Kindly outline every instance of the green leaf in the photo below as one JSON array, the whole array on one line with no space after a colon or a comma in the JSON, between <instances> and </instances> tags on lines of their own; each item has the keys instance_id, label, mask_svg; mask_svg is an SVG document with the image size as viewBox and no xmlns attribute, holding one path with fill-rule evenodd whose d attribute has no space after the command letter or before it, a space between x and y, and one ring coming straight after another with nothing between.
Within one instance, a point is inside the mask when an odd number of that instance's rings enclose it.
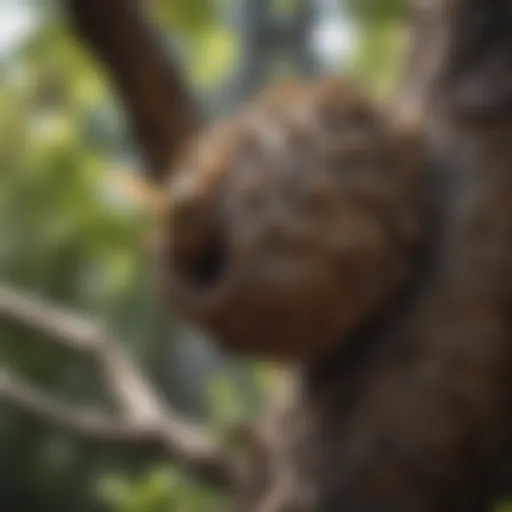
<instances>
[{"instance_id":1,"label":"green leaf","mask_svg":"<svg viewBox=\"0 0 512 512\"><path fill-rule=\"evenodd\" d=\"M214 2L211 0L188 0L184 1L166 0L153 0L160 19L162 23L168 28L179 33L193 33L201 30L211 23L215 13Z\"/></svg>"},{"instance_id":2,"label":"green leaf","mask_svg":"<svg viewBox=\"0 0 512 512\"><path fill-rule=\"evenodd\" d=\"M353 74L363 82L368 89L379 96L385 96L393 90L396 80L404 43L404 31L401 24L392 22L384 24L372 24L361 27L357 49L352 59L351 68Z\"/></svg>"},{"instance_id":3,"label":"green leaf","mask_svg":"<svg viewBox=\"0 0 512 512\"><path fill-rule=\"evenodd\" d=\"M386 23L395 22L403 18L405 12L408 5L408 0L340 0L340 2L350 16L359 22L370 24Z\"/></svg>"}]
</instances>

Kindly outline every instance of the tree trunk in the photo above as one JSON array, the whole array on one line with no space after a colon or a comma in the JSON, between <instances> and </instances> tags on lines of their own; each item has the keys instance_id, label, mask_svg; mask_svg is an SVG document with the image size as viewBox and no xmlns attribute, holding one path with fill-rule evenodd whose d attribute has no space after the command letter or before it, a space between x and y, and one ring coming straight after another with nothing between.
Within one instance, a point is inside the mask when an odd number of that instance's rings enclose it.
<instances>
[{"instance_id":1,"label":"tree trunk","mask_svg":"<svg viewBox=\"0 0 512 512\"><path fill-rule=\"evenodd\" d=\"M416 28L416 43L404 81L398 115L428 112L427 135L429 154L424 170L425 229L430 249L423 259L415 287L409 288L383 319L364 326L353 336L350 349L290 371L291 394L276 417L276 435L271 441L269 466L275 468L254 508L248 509L269 512L335 512L342 511L442 512L491 510L498 486L506 480L503 471L508 432L512 432L510 409L512 362L511 314L512 296L512 217L509 204L512 196L512 5L506 0L460 0L453 2L438 0L429 4L427 23ZM436 27L426 37L427 26Z\"/></svg>"}]
</instances>

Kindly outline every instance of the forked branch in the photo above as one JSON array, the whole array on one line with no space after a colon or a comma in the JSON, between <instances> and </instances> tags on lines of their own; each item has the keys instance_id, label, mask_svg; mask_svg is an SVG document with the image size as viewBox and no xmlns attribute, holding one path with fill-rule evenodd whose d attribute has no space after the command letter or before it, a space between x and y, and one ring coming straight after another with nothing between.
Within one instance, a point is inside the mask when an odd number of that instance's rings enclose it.
<instances>
[{"instance_id":1,"label":"forked branch","mask_svg":"<svg viewBox=\"0 0 512 512\"><path fill-rule=\"evenodd\" d=\"M67 404L22 381L5 369L0 371L0 402L10 406L30 418L78 437L90 442L129 447L179 462L206 481L218 487L227 488L234 484L235 470L234 463L226 454L222 447L209 437L203 428L183 419L165 403L124 351L121 342L117 340L104 328L92 321L49 304L40 299L23 294L5 285L0 285L0 323L9 324L43 335L44 340L67 350L79 357L86 358L103 381L115 407L114 411L97 411Z\"/></svg>"}]
</instances>

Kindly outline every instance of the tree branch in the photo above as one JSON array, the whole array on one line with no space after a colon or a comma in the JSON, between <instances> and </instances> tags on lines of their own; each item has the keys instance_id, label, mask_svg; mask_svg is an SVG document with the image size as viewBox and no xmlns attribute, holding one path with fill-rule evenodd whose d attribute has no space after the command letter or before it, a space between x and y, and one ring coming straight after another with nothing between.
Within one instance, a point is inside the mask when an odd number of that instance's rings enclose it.
<instances>
[{"instance_id":1,"label":"tree branch","mask_svg":"<svg viewBox=\"0 0 512 512\"><path fill-rule=\"evenodd\" d=\"M85 410L77 406L71 406L50 397L17 379L5 371L0 374L0 401L10 405L31 418L92 442L128 445L173 459L187 466L197 475L217 487L226 488L232 486L235 476L235 464L218 444L206 434L202 428L182 418L165 403L122 349L122 343L109 334L107 330L92 321L19 292L5 285L0 285L0 323L7 323L42 334L47 342L64 348L77 356L88 359L103 380L116 408L115 415Z\"/></svg>"},{"instance_id":2,"label":"tree branch","mask_svg":"<svg viewBox=\"0 0 512 512\"><path fill-rule=\"evenodd\" d=\"M7 405L14 408L20 413L28 418L45 424L50 427L68 432L87 441L105 443L130 442L134 441L140 432L133 428L118 422L105 413L80 407L76 407L55 399L20 379L4 368L0 373L0 399Z\"/></svg>"},{"instance_id":3,"label":"tree branch","mask_svg":"<svg viewBox=\"0 0 512 512\"><path fill-rule=\"evenodd\" d=\"M440 63L445 34L444 25L439 22L440 4L427 0L415 0L411 7L406 48L401 75L401 79L397 88L395 106L399 122L404 125L416 126L424 121L431 103L434 83Z\"/></svg>"},{"instance_id":4,"label":"tree branch","mask_svg":"<svg viewBox=\"0 0 512 512\"><path fill-rule=\"evenodd\" d=\"M135 0L63 0L77 32L102 64L113 82L130 116L134 131L149 166L150 174L155 181L160 182L165 178L171 164L176 158L184 143L197 128L200 116L177 66L168 56L163 41L149 24L141 7L142 2Z\"/></svg>"}]
</instances>

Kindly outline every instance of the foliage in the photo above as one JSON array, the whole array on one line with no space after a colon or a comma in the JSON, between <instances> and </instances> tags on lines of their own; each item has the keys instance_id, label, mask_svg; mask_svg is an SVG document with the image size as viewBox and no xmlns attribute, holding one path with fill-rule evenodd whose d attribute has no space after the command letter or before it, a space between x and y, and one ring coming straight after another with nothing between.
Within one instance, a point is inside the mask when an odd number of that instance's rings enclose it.
<instances>
[{"instance_id":1,"label":"foliage","mask_svg":"<svg viewBox=\"0 0 512 512\"><path fill-rule=\"evenodd\" d=\"M160 313L157 307L149 251L150 219L143 207L110 179L130 155L130 140L123 128L124 119L99 70L58 17L45 12L39 23L15 53L5 57L0 92L0 125L3 134L0 144L0 233L0 277L80 310L99 316L112 325L142 359L151 362L152 340L156 339ZM19 510L103 510L106 506L90 493L90 488L107 467L134 478L148 467L147 462L128 457L104 455L18 419L3 411L0 417L0 468L6 477L0 491L0 503L13 503ZM2 357L36 382L77 402L99 401L96 384L80 364L35 343L16 332L4 330L0 350ZM179 499L185 499L184 486L179 486Z\"/></svg>"},{"instance_id":2,"label":"foliage","mask_svg":"<svg viewBox=\"0 0 512 512\"><path fill-rule=\"evenodd\" d=\"M388 23L402 17L408 4L407 0L388 0L384 1L374 0L341 0L341 3L350 15L366 25Z\"/></svg>"},{"instance_id":3,"label":"foliage","mask_svg":"<svg viewBox=\"0 0 512 512\"><path fill-rule=\"evenodd\" d=\"M351 67L353 74L366 84L371 91L379 96L389 96L392 92L396 82L398 66L402 56L403 36L402 25L396 21L370 24L364 30L359 32L360 36L358 51L354 54Z\"/></svg>"},{"instance_id":4,"label":"foliage","mask_svg":"<svg viewBox=\"0 0 512 512\"><path fill-rule=\"evenodd\" d=\"M187 71L195 84L208 90L217 85L238 57L236 41L232 30L226 24L219 22L219 15L223 12L220 8L224 2L215 2L211 0L190 0L186 2L177 2L166 0L154 0L156 16L166 32L174 34L174 43L178 44L188 65Z\"/></svg>"},{"instance_id":5,"label":"foliage","mask_svg":"<svg viewBox=\"0 0 512 512\"><path fill-rule=\"evenodd\" d=\"M0 250L0 277L79 309L100 315L117 326L131 343L141 342L150 332L155 319L149 296L150 280L142 247L149 220L135 206L122 208L106 200L105 171L110 167L110 156L124 145L115 125L109 127L99 122L98 114L111 100L87 58L62 27L46 18L5 65L8 71L0 87L0 123L3 135L0 144L0 231L3 235ZM21 510L65 510L73 500L79 500L77 510L93 510L90 500L86 500L86 482L93 478L100 458L77 444L18 420L2 411L0 443L2 454L0 465L5 478L0 494L0 503L13 503ZM34 343L18 333L3 330L1 354L34 380L77 401L91 401L97 396L95 384L81 365ZM102 124L105 137L98 139L95 127ZM129 306L132 314L126 315Z\"/></svg>"},{"instance_id":6,"label":"foliage","mask_svg":"<svg viewBox=\"0 0 512 512\"><path fill-rule=\"evenodd\" d=\"M164 512L174 510L179 510L185 512L198 512L209 511L214 512L224 510L223 500L212 491L206 490L188 478L182 473L171 467L155 467L139 478L135 479L118 478L119 476L107 475L101 478L97 491L101 499L109 505L112 512Z\"/></svg>"}]
</instances>

